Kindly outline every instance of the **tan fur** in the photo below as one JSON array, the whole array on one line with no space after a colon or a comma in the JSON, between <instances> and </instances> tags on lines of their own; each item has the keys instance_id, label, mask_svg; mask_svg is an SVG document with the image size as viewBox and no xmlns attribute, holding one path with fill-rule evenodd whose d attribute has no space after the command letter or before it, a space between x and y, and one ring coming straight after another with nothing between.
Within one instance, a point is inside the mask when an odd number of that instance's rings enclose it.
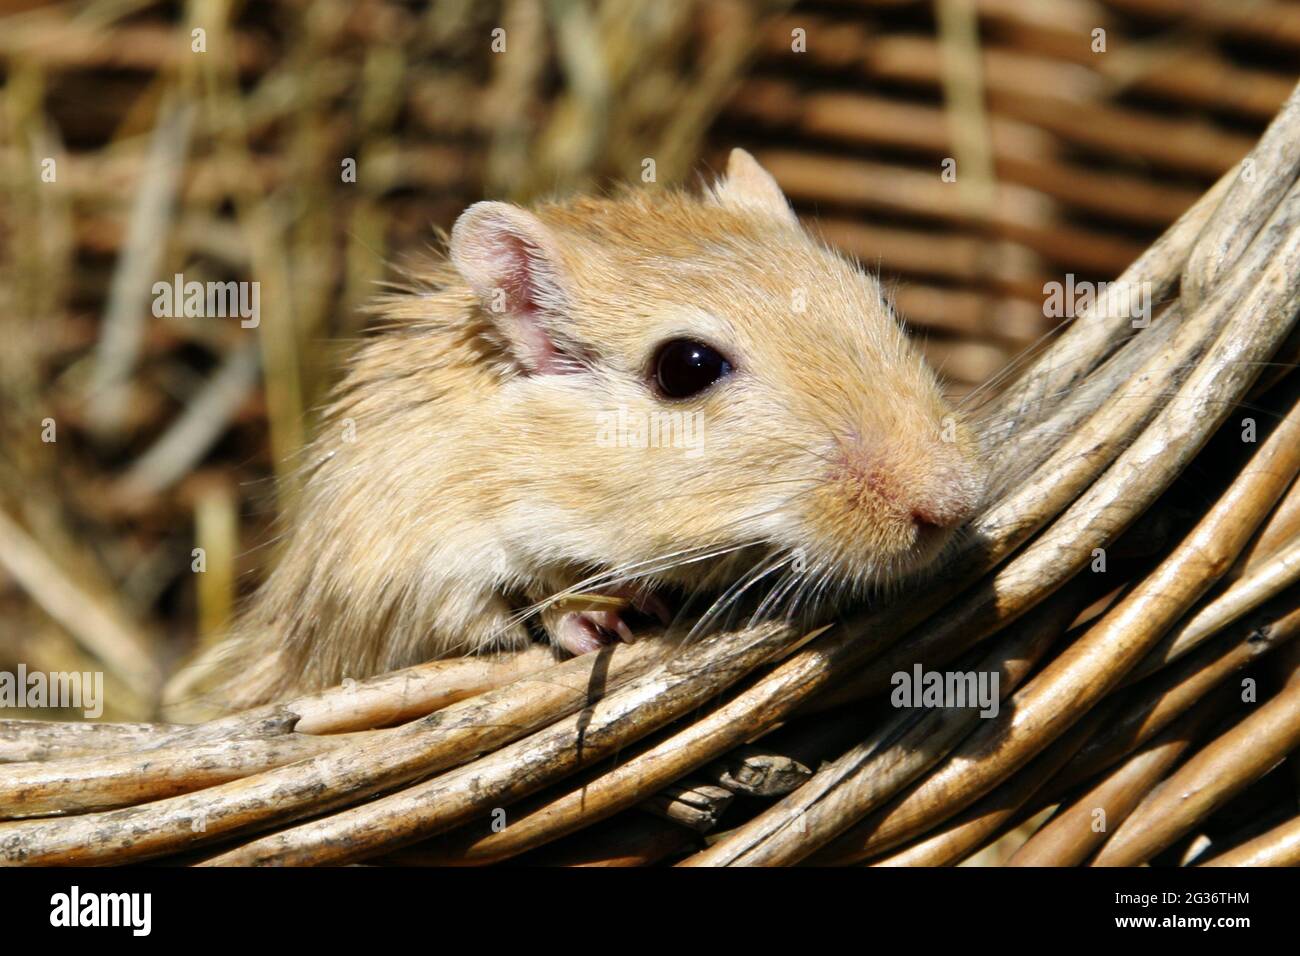
<instances>
[{"instance_id":1,"label":"tan fur","mask_svg":"<svg viewBox=\"0 0 1300 956\"><path fill-rule=\"evenodd\" d=\"M802 554L812 574L851 591L894 580L931 560L948 532L918 532L914 511L947 530L967 517L979 493L980 473L968 431L952 422L935 380L890 313L875 280L800 229L770 177L738 150L726 179L705 196L654 190L544 204L530 214L492 203L471 207L453 235L453 260L431 263L422 279L430 291L393 298L384 307L391 328L356 351L309 456L312 463L277 566L254 599L224 653L240 670L226 691L243 703L440 657L520 645L530 637L513 612L602 569L618 568L685 551L756 542L757 552L667 569L645 580L694 588L733 581L762 552ZM479 238L489 219L517 217L549 257L559 302L551 330L588 365L574 374L528 374L509 354L516 331L471 288L493 253ZM647 386L648 363L658 343L677 336L702 339L732 358L735 373L685 403L666 403ZM701 411L704 424L703 453L694 458L679 448L600 447L597 414L621 406L632 412Z\"/></svg>"}]
</instances>

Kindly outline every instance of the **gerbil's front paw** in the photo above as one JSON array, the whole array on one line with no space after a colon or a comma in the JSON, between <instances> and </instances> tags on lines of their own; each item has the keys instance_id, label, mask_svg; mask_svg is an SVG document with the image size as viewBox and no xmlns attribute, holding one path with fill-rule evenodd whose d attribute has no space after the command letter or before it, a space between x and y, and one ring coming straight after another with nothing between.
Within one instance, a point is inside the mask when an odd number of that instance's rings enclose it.
<instances>
[{"instance_id":1,"label":"gerbil's front paw","mask_svg":"<svg viewBox=\"0 0 1300 956\"><path fill-rule=\"evenodd\" d=\"M554 643L575 656L590 652L618 641L630 644L635 642L636 635L628 619L630 612L642 618L652 617L667 627L671 620L671 614L666 604L654 594L630 593L615 595L585 595L559 602L543 612L543 624Z\"/></svg>"}]
</instances>

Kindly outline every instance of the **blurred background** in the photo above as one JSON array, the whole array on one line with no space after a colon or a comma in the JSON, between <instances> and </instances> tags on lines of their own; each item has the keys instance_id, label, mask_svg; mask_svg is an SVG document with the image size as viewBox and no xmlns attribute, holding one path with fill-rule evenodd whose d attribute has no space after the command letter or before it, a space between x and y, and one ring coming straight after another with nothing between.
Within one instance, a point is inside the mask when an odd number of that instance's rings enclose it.
<instances>
[{"instance_id":1,"label":"blurred background","mask_svg":"<svg viewBox=\"0 0 1300 956\"><path fill-rule=\"evenodd\" d=\"M142 719L154 713L162 681L194 647L216 639L266 567L276 517L295 490L273 479L293 468L344 349L367 329L365 305L408 254L426 254L462 208L483 196L521 201L640 179L652 159L656 187L699 184L736 144L749 148L828 239L876 270L956 396L971 390L1057 323L1044 315L1044 282L1112 278L1251 146L1300 75L1300 4L1278 0L460 0L316 0L0 3L0 669L105 671L107 719ZM182 272L187 281L257 281L261 321L254 330L234 319L154 315L152 286ZM957 182L944 181L944 161L956 161Z\"/></svg>"}]
</instances>

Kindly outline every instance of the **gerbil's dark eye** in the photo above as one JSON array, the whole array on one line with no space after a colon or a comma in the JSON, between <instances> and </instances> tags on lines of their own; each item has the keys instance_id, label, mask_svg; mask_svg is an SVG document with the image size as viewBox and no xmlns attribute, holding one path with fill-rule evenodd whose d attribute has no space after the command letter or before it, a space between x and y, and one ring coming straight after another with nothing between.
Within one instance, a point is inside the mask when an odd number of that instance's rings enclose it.
<instances>
[{"instance_id":1,"label":"gerbil's dark eye","mask_svg":"<svg viewBox=\"0 0 1300 956\"><path fill-rule=\"evenodd\" d=\"M656 354L653 366L655 381L661 393L666 397L676 399L686 398L699 393L732 371L732 365L724 356L710 346L688 339L674 339L663 344Z\"/></svg>"}]
</instances>

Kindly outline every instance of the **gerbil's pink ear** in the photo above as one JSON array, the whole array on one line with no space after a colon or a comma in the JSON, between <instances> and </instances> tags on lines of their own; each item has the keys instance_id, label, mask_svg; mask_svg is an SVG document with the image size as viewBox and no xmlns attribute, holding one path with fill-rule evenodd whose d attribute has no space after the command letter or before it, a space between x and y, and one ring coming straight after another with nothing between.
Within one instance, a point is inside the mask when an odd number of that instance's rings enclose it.
<instances>
[{"instance_id":1,"label":"gerbil's pink ear","mask_svg":"<svg viewBox=\"0 0 1300 956\"><path fill-rule=\"evenodd\" d=\"M735 147L730 153L725 176L714 186L713 193L720 205L736 209L762 212L772 215L789 224L797 224L797 218L776 181L757 161L748 151Z\"/></svg>"},{"instance_id":2,"label":"gerbil's pink ear","mask_svg":"<svg viewBox=\"0 0 1300 956\"><path fill-rule=\"evenodd\" d=\"M471 206L457 219L451 234L449 251L451 262L474 291L524 370L542 374L572 371L578 367L557 344L550 331L555 318L563 315L568 306L555 237L535 215L521 208L502 202L484 201Z\"/></svg>"}]
</instances>

